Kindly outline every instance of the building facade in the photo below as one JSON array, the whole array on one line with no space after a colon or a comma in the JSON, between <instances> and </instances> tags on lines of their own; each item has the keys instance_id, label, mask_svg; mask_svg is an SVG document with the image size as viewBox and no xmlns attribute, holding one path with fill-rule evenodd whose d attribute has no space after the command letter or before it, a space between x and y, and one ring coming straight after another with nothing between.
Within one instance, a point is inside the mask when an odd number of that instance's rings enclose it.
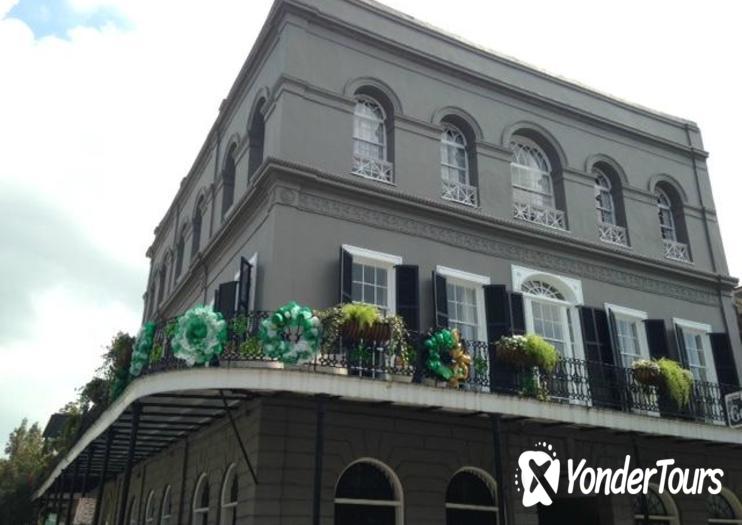
<instances>
[{"instance_id":1,"label":"building facade","mask_svg":"<svg viewBox=\"0 0 742 525\"><path fill-rule=\"evenodd\" d=\"M38 492L53 508L97 485L98 523L482 523L521 524L742 523L742 431L728 427L723 395L739 389L742 349L733 296L736 280L728 275L700 131L692 122L632 105L477 47L378 4L362 0L277 0L211 131L155 233L143 319L163 323L197 304L211 304L230 318L238 310L254 320L292 300L318 308L351 301L371 303L387 314L400 315L413 333L435 326L457 328L484 363L461 389L425 386L421 362L405 364L411 382L394 381L383 356L371 366L355 366L342 351L303 369L258 367L235 355L208 369L152 367L94 421ZM596 466L619 468L627 454L639 466L670 456L681 466L725 468L721 495L671 495L652 489L646 497L598 495L580 497L558 494L552 506L523 507L514 477L521 451L547 441L562 458L586 459ZM557 348L562 358L544 400L525 397L513 371L497 364L492 344L505 334L538 333ZM656 392L636 387L629 372L636 359L673 358L693 373L695 384L688 408L672 411Z\"/></svg>"}]
</instances>

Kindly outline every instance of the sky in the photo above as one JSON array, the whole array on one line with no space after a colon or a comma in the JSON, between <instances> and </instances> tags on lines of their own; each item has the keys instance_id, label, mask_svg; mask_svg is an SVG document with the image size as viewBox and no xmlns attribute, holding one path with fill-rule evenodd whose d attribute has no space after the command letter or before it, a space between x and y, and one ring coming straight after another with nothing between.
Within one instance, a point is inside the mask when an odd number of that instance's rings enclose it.
<instances>
[{"instance_id":1,"label":"sky","mask_svg":"<svg viewBox=\"0 0 742 525\"><path fill-rule=\"evenodd\" d=\"M0 0L0 339L0 444L23 417L45 424L50 414L63 406L94 373L106 345L118 330L137 333L149 263L144 255L158 223L195 158L227 92L249 52L271 6L268 0L153 1L143 0ZM531 0L526 10L523 3L491 0L388 0L384 3L480 45L627 100L697 122L703 132L716 205L732 275L742 276L742 247L734 236L741 223L736 207L742 187L742 172L736 164L742 108L738 94L742 89L742 33L736 25L742 17L742 3L711 0L706 2L626 0L618 2Z\"/></svg>"}]
</instances>

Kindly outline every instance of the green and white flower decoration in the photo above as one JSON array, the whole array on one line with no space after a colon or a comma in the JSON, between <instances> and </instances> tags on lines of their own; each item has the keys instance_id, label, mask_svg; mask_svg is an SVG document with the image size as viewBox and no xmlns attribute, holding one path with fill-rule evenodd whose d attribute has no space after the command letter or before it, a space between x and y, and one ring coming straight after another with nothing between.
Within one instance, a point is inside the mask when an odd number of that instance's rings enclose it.
<instances>
[{"instance_id":1,"label":"green and white flower decoration","mask_svg":"<svg viewBox=\"0 0 742 525\"><path fill-rule=\"evenodd\" d=\"M300 364L311 360L317 351L320 343L320 320L309 307L299 305L295 302L291 302L279 308L270 318L264 320L261 324L258 335L266 354L284 363L293 364Z\"/></svg>"},{"instance_id":2,"label":"green and white flower decoration","mask_svg":"<svg viewBox=\"0 0 742 525\"><path fill-rule=\"evenodd\" d=\"M189 367L196 365L208 365L213 358L219 356L223 351L227 338L227 324L220 313L216 312L209 306L197 306L189 310L178 319L173 338L171 342L174 356L185 361Z\"/></svg>"},{"instance_id":3,"label":"green and white flower decoration","mask_svg":"<svg viewBox=\"0 0 742 525\"><path fill-rule=\"evenodd\" d=\"M149 363L151 353L154 343L154 337L156 326L154 322L149 322L142 326L134 343L129 371L130 376L134 377L138 377L141 373L145 365Z\"/></svg>"}]
</instances>

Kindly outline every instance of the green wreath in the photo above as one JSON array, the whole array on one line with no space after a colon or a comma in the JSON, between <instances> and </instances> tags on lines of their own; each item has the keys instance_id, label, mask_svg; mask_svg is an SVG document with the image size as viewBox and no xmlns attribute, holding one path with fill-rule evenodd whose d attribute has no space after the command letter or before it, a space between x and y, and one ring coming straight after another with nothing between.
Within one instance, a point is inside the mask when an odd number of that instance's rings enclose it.
<instances>
[{"instance_id":1,"label":"green wreath","mask_svg":"<svg viewBox=\"0 0 742 525\"><path fill-rule=\"evenodd\" d=\"M294 364L310 361L318 350L320 339L320 321L311 309L292 301L278 309L272 316L261 323L258 336L265 352L269 356L283 363Z\"/></svg>"},{"instance_id":2,"label":"green wreath","mask_svg":"<svg viewBox=\"0 0 742 525\"><path fill-rule=\"evenodd\" d=\"M129 370L130 377L138 377L141 373L145 365L149 363L152 350L154 343L154 337L156 326L154 322L149 322L142 326L137 337L133 347L131 362Z\"/></svg>"},{"instance_id":3,"label":"green wreath","mask_svg":"<svg viewBox=\"0 0 742 525\"><path fill-rule=\"evenodd\" d=\"M208 365L213 358L219 356L222 352L227 339L227 325L221 314L206 306L196 306L178 318L172 342L173 353L175 357L184 360L189 367L196 364L203 365Z\"/></svg>"},{"instance_id":4,"label":"green wreath","mask_svg":"<svg viewBox=\"0 0 742 525\"><path fill-rule=\"evenodd\" d=\"M448 382L453 387L458 387L461 381L466 381L469 377L472 359L461 342L458 330L443 329L432 333L424 343L427 352L426 367L437 377Z\"/></svg>"}]
</instances>

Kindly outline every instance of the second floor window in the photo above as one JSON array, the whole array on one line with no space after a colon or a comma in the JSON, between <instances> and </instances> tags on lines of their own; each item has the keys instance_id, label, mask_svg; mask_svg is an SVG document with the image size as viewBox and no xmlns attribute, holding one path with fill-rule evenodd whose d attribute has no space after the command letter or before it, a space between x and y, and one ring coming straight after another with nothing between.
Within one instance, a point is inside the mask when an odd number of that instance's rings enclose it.
<instances>
[{"instance_id":1,"label":"second floor window","mask_svg":"<svg viewBox=\"0 0 742 525\"><path fill-rule=\"evenodd\" d=\"M611 183L607 175L597 168L593 168L594 183L595 203L599 222L604 224L615 225L617 224L614 202Z\"/></svg>"},{"instance_id":2,"label":"second floor window","mask_svg":"<svg viewBox=\"0 0 742 525\"><path fill-rule=\"evenodd\" d=\"M667 194L662 189L657 189L655 193L657 205L662 238L665 240L673 241L677 241L677 234L671 201Z\"/></svg>"},{"instance_id":3,"label":"second floor window","mask_svg":"<svg viewBox=\"0 0 742 525\"><path fill-rule=\"evenodd\" d=\"M514 200L519 203L532 205L543 208L554 208L555 204L552 177L552 169L547 154L533 141L523 136L515 136L510 145L513 151L513 159L511 163L511 169Z\"/></svg>"},{"instance_id":4,"label":"second floor window","mask_svg":"<svg viewBox=\"0 0 742 525\"><path fill-rule=\"evenodd\" d=\"M464 184L469 184L469 173L467 155L467 146L465 137L458 129L447 124L441 136L441 169L443 181L456 182Z\"/></svg>"}]
</instances>

